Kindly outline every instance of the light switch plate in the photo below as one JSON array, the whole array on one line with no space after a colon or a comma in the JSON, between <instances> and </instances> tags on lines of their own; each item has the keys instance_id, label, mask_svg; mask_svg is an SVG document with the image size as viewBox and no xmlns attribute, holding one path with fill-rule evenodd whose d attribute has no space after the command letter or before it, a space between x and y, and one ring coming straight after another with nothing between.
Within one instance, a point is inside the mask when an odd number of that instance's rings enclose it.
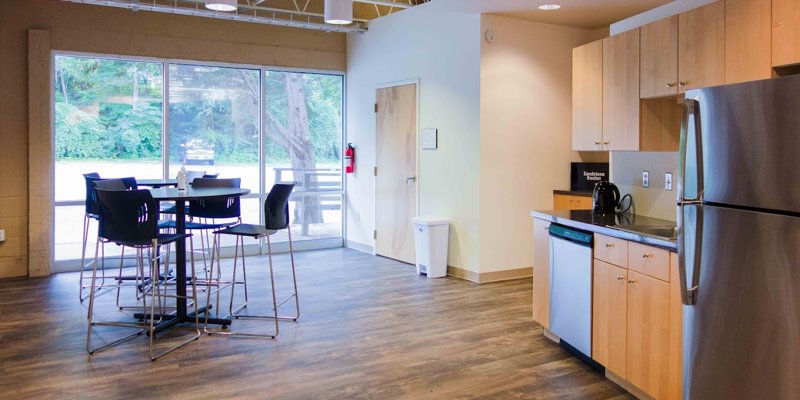
<instances>
[{"instance_id":1,"label":"light switch plate","mask_svg":"<svg viewBox=\"0 0 800 400\"><path fill-rule=\"evenodd\" d=\"M672 191L673 187L673 174L670 172L666 172L665 175L665 190L670 191Z\"/></svg>"},{"instance_id":2,"label":"light switch plate","mask_svg":"<svg viewBox=\"0 0 800 400\"><path fill-rule=\"evenodd\" d=\"M424 150L436 150L438 147L438 129L421 129L421 148Z\"/></svg>"},{"instance_id":3,"label":"light switch plate","mask_svg":"<svg viewBox=\"0 0 800 400\"><path fill-rule=\"evenodd\" d=\"M647 188L649 188L649 171L643 171L642 174L642 187Z\"/></svg>"},{"instance_id":4,"label":"light switch plate","mask_svg":"<svg viewBox=\"0 0 800 400\"><path fill-rule=\"evenodd\" d=\"M0 229L0 242L4 242L5 240L5 231L4 229Z\"/></svg>"}]
</instances>

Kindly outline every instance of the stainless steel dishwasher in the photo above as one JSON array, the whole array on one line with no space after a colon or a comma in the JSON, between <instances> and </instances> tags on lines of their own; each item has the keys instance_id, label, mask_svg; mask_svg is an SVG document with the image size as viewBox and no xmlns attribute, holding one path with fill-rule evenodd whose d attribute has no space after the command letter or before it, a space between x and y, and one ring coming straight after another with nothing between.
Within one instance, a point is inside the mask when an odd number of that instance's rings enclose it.
<instances>
[{"instance_id":1,"label":"stainless steel dishwasher","mask_svg":"<svg viewBox=\"0 0 800 400\"><path fill-rule=\"evenodd\" d=\"M550 330L564 342L589 357L591 356L592 270L592 233L578 230L561 225L551 224L549 228L550 246Z\"/></svg>"}]
</instances>

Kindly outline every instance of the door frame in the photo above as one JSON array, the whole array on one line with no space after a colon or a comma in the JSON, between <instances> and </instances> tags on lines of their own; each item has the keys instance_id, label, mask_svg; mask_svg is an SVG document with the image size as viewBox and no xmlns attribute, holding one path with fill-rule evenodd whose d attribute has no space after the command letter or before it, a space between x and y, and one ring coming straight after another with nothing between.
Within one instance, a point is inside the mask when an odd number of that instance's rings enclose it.
<instances>
[{"instance_id":1,"label":"door frame","mask_svg":"<svg viewBox=\"0 0 800 400\"><path fill-rule=\"evenodd\" d=\"M415 85L416 107L415 130L415 167L416 185L415 202L416 216L421 215L420 210L420 184L421 180L420 175L420 113L421 109L420 102L420 78L413 78L405 80L392 81L375 85L373 92L373 104L377 104L377 90L382 89L413 84ZM373 172L373 231L377 230L376 224L378 211L377 196L377 177ZM375 151L374 167L377 167L377 134L377 113L373 113L373 121L374 133L373 140ZM372 254L377 256L376 249L376 240L373 235L372 244Z\"/></svg>"}]
</instances>

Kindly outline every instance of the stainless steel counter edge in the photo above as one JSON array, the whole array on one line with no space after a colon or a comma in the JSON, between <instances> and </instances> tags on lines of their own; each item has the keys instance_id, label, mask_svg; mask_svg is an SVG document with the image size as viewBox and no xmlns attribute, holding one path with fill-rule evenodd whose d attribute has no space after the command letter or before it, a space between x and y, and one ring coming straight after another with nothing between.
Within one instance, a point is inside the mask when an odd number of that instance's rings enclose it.
<instances>
[{"instance_id":1,"label":"stainless steel counter edge","mask_svg":"<svg viewBox=\"0 0 800 400\"><path fill-rule=\"evenodd\" d=\"M640 243L657 247L673 252L677 252L677 242L657 238L645 235L622 231L608 227L596 225L556 216L547 213L547 211L531 211L531 217L540 219L567 226L621 239Z\"/></svg>"}]
</instances>

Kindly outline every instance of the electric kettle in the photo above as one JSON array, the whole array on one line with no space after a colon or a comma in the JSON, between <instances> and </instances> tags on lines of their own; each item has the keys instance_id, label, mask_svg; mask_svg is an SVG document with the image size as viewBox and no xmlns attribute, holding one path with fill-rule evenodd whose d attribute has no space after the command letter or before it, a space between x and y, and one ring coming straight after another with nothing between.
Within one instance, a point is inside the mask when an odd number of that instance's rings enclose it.
<instances>
[{"instance_id":1,"label":"electric kettle","mask_svg":"<svg viewBox=\"0 0 800 400\"><path fill-rule=\"evenodd\" d=\"M620 193L618 187L612 183L607 181L600 181L595 184L593 194L593 213L612 214L616 213L617 208L621 202Z\"/></svg>"}]
</instances>

